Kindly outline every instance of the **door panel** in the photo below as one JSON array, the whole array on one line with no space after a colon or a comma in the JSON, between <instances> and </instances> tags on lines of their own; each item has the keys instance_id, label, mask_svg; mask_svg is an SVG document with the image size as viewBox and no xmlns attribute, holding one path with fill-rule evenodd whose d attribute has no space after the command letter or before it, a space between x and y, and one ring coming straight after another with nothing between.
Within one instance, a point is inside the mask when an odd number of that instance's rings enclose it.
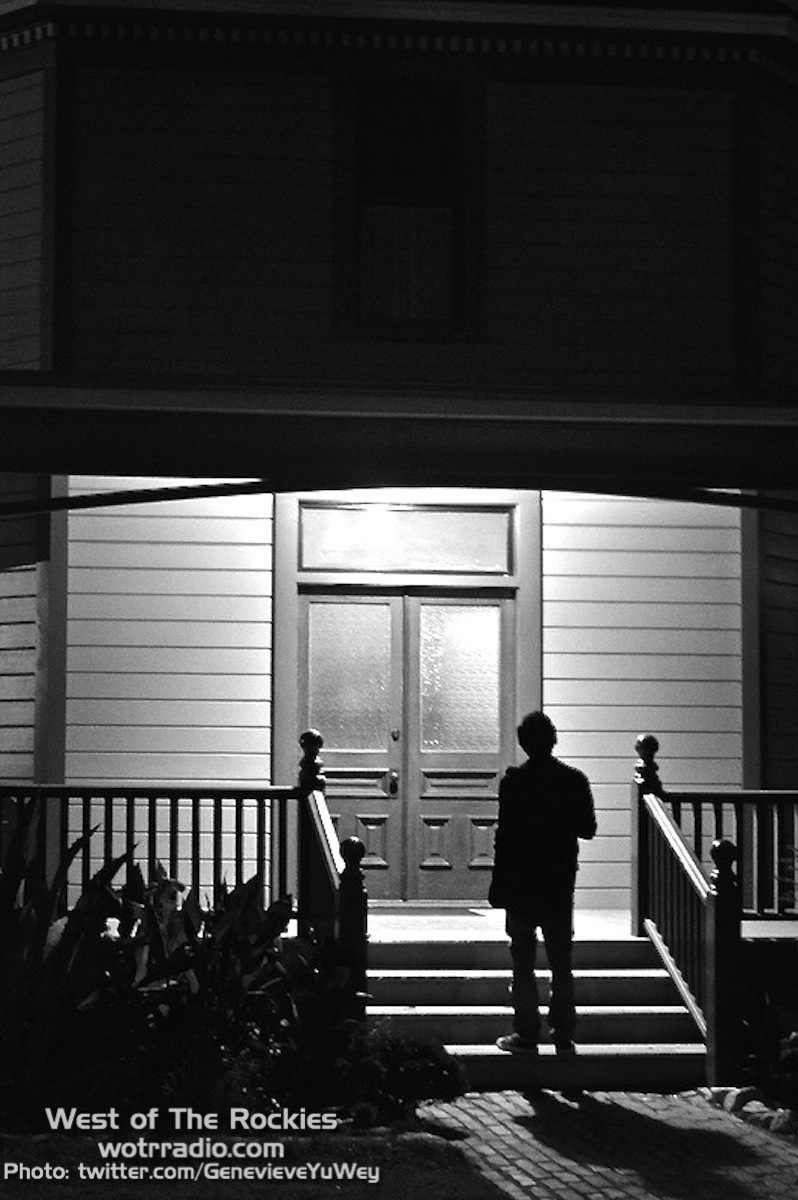
<instances>
[{"instance_id":1,"label":"door panel","mask_svg":"<svg viewBox=\"0 0 798 1200\"><path fill-rule=\"evenodd\" d=\"M323 731L328 803L339 839L357 835L365 844L364 868L369 872L369 893L376 898L400 895L403 884L403 813L396 789L400 751L391 734L401 728L402 598L394 596L307 596L303 597L301 616L304 669L299 698L308 724Z\"/></svg>"},{"instance_id":2,"label":"door panel","mask_svg":"<svg viewBox=\"0 0 798 1200\"><path fill-rule=\"evenodd\" d=\"M492 860L499 776L506 762L506 692L512 693L510 599L411 597L407 601L408 651L406 677L410 713L417 712L415 727L412 717L408 722L408 899L485 899Z\"/></svg>"},{"instance_id":3,"label":"door panel","mask_svg":"<svg viewBox=\"0 0 798 1200\"><path fill-rule=\"evenodd\" d=\"M329 805L340 837L356 835L364 841L368 891L373 898L484 900L491 866L499 774L511 755L514 682L512 675L512 599L386 595L303 595L303 663L302 708L309 724L323 731Z\"/></svg>"}]
</instances>

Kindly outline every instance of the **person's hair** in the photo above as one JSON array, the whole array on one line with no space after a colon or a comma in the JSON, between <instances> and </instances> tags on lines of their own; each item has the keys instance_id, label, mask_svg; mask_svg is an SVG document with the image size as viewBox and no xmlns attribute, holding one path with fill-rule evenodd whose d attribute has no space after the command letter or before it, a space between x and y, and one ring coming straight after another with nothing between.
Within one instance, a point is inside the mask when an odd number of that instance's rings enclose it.
<instances>
[{"instance_id":1,"label":"person's hair","mask_svg":"<svg viewBox=\"0 0 798 1200\"><path fill-rule=\"evenodd\" d=\"M526 715L518 727L517 733L520 746L527 753L546 751L550 752L557 743L557 733L553 722L542 712L536 711Z\"/></svg>"}]
</instances>

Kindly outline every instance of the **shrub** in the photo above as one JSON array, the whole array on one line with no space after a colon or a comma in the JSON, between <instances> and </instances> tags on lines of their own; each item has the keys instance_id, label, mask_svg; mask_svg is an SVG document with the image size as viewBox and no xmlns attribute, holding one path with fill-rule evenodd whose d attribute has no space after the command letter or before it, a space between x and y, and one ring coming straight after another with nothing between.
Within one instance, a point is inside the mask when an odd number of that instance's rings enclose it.
<instances>
[{"instance_id":1,"label":"shrub","mask_svg":"<svg viewBox=\"0 0 798 1200\"><path fill-rule=\"evenodd\" d=\"M37 837L38 799L21 802L0 878L0 1110L27 1113L34 1124L48 1105L138 1112L163 1102L218 1113L238 1104L267 1111L276 1107L334 1107L366 1124L407 1114L421 1098L453 1096L463 1090L458 1070L441 1047L397 1039L351 1018L352 991L350 970L338 960L333 944L282 938L291 916L290 899L263 906L261 881L256 878L222 893L216 910L202 909L194 896L158 866L149 886L133 865L126 886L116 890L111 883L128 856L112 860L97 873L69 913L60 916L58 907L70 864L87 844L83 837L72 846L48 887Z\"/></svg>"}]
</instances>

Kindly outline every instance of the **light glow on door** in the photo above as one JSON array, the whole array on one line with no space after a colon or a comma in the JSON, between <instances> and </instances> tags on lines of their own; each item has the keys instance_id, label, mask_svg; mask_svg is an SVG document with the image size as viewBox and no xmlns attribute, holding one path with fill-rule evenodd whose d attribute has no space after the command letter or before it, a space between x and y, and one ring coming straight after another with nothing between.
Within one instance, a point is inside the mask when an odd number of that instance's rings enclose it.
<instances>
[{"instance_id":1,"label":"light glow on door","mask_svg":"<svg viewBox=\"0 0 798 1200\"><path fill-rule=\"evenodd\" d=\"M437 603L421 605L420 627L421 746L423 750L493 752L498 750L500 735L500 611L497 605L464 605Z\"/></svg>"},{"instance_id":2,"label":"light glow on door","mask_svg":"<svg viewBox=\"0 0 798 1200\"><path fill-rule=\"evenodd\" d=\"M379 750L385 746L386 730L390 727L391 613L386 604L361 604L340 602L333 604L310 604L308 616L308 659L310 720L314 726L324 731L325 745L340 750Z\"/></svg>"}]
</instances>

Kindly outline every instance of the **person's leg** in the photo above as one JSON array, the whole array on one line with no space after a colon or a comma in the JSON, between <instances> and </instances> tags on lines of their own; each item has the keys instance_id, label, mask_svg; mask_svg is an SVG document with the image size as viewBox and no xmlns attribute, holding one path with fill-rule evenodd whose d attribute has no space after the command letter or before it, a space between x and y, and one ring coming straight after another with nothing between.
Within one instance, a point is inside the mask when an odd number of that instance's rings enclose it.
<instances>
[{"instance_id":1,"label":"person's leg","mask_svg":"<svg viewBox=\"0 0 798 1200\"><path fill-rule=\"evenodd\" d=\"M512 996L514 1011L513 1028L518 1037L525 1042L537 1044L540 1031L537 982L535 974L535 966L537 947L537 924L532 918L507 912L506 929L511 941L510 946L512 965Z\"/></svg>"},{"instance_id":2,"label":"person's leg","mask_svg":"<svg viewBox=\"0 0 798 1200\"><path fill-rule=\"evenodd\" d=\"M548 1019L556 1046L566 1048L572 1045L576 1022L575 996L572 963L573 927L573 906L570 902L548 916L541 925L552 976L551 998Z\"/></svg>"}]
</instances>

